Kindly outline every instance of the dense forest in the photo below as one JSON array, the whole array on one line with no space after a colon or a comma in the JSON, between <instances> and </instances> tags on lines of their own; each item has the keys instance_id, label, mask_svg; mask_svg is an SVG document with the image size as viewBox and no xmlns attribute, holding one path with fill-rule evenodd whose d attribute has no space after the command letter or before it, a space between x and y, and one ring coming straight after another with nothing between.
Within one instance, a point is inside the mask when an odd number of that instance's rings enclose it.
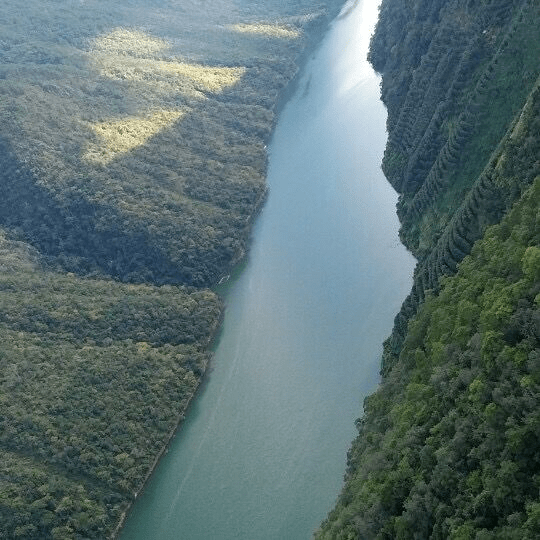
<instances>
[{"instance_id":1,"label":"dense forest","mask_svg":"<svg viewBox=\"0 0 540 540\"><path fill-rule=\"evenodd\" d=\"M266 146L285 87L295 75L301 60L341 4L337 0L322 1L214 2L210 11L205 2L134 0L119 3L102 0L5 0L0 7L0 539L65 540L114 537L125 512L136 497L181 420L211 358L212 341L222 317L223 303L211 289L245 254L251 222L265 196Z\"/></svg>"},{"instance_id":2,"label":"dense forest","mask_svg":"<svg viewBox=\"0 0 540 540\"><path fill-rule=\"evenodd\" d=\"M295 74L302 57L343 2L336 0L223 1L214 3L141 0L113 3L102 0L5 0L0 9L0 538L73 540L114 537L123 515L137 496L183 415L211 358L211 344L224 310L221 299L210 289L242 258L247 248L251 222L265 196L266 146L283 92ZM382 76L382 98L388 110L388 142L382 166L389 181L400 194L401 239L418 259L413 287L384 346L381 387L368 398L348 460L344 491L316 536L322 539L532 539L540 537L540 6L536 0L383 0L370 54L370 62Z\"/></svg>"},{"instance_id":3,"label":"dense forest","mask_svg":"<svg viewBox=\"0 0 540 540\"><path fill-rule=\"evenodd\" d=\"M101 273L125 282L179 283L209 287L244 255L251 218L264 197L266 159L264 147L271 131L279 93L297 70L294 60L323 17L298 6L296 15L262 24L248 11L233 16L217 12L210 19L179 6L157 7L142 1L118 9L101 1L72 6L70 2L30 3L12 0L0 6L0 121L7 128L0 133L2 171L0 224L20 233L53 266L82 275ZM197 39L185 34L198 27Z\"/></svg>"},{"instance_id":4,"label":"dense forest","mask_svg":"<svg viewBox=\"0 0 540 540\"><path fill-rule=\"evenodd\" d=\"M349 451L345 485L335 507L315 536L321 539L531 539L540 537L540 35L540 6L536 1L382 0L378 25L371 42L370 61L382 75L382 97L388 109L388 141L383 162L384 173L400 195L398 206L402 240L418 259L413 288L396 318L393 333L385 343L381 386L364 402L364 414L357 422L359 434Z\"/></svg>"}]
</instances>

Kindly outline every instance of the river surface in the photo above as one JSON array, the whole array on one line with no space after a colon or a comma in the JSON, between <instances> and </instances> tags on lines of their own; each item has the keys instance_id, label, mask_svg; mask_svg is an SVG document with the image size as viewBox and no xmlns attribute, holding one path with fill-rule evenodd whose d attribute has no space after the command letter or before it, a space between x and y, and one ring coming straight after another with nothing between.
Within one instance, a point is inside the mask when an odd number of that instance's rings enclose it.
<instances>
[{"instance_id":1,"label":"river surface","mask_svg":"<svg viewBox=\"0 0 540 540\"><path fill-rule=\"evenodd\" d=\"M349 3L330 29L320 47L306 65L294 95L281 113L269 150L269 198L254 227L252 246L246 268L227 286L225 319L212 367L180 431L132 511L121 536L122 540L308 540L334 503L342 485L347 450L355 434L354 420L361 415L363 398L376 388L383 341L390 333L394 317L411 286L414 259L398 241L397 196L382 175L380 165L385 144L385 110L379 99L379 80L364 59L377 14L377 2Z\"/></svg>"}]
</instances>

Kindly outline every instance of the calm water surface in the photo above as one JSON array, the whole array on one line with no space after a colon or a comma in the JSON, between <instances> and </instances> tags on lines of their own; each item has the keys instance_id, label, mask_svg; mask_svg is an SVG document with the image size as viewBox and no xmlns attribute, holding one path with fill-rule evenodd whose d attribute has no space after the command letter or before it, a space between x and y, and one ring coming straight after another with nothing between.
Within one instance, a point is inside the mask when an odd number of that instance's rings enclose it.
<instances>
[{"instance_id":1,"label":"calm water surface","mask_svg":"<svg viewBox=\"0 0 540 540\"><path fill-rule=\"evenodd\" d=\"M382 342L391 330L393 318L411 285L414 260L399 243L395 206L397 197L379 170L385 143L385 111L379 100L379 81L364 59L378 8L367 0L350 4L330 29L322 45L306 67L296 93L282 113L269 149L269 199L255 227L253 244L247 267L228 290L226 318L212 369L183 426L127 522L121 540L307 540L331 508L341 487L347 449L355 435L354 420L361 414L363 398L377 385Z\"/></svg>"}]
</instances>

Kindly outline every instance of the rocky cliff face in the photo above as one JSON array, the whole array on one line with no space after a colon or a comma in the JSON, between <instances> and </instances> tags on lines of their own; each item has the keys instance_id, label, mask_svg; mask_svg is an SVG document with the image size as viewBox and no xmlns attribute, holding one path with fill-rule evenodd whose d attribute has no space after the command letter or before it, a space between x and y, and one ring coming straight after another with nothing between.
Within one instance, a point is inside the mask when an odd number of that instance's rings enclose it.
<instances>
[{"instance_id":1,"label":"rocky cliff face","mask_svg":"<svg viewBox=\"0 0 540 540\"><path fill-rule=\"evenodd\" d=\"M438 290L440 276L454 274L458 264L481 236L486 226L498 222L538 173L538 142L523 130L523 123L537 115L536 102L540 48L537 29L539 9L535 1L512 2L500 0L480 3L466 2L383 2L378 27L372 41L370 59L375 68L383 73L382 98L388 108L388 126L389 138L383 162L383 169L388 179L400 194L398 213L402 224L401 239L419 260L414 287L396 320L395 332L386 347L384 372L395 359L405 334L408 319L413 315L429 290ZM519 122L521 129L516 132L515 127Z\"/></svg>"},{"instance_id":2,"label":"rocky cliff face","mask_svg":"<svg viewBox=\"0 0 540 540\"><path fill-rule=\"evenodd\" d=\"M349 453L345 487L334 509L317 534L318 538L446 538L537 538L540 534L540 505L537 480L540 470L540 426L537 413L540 405L540 246L538 208L540 204L540 62L540 7L536 1L383 0L369 58L376 70L382 73L382 98L388 109L388 142L383 162L384 173L400 195L398 206L403 243L419 258L413 288L397 316L393 333L385 343L382 369L383 381L377 392L366 400L364 417L358 421L359 435Z\"/></svg>"}]
</instances>

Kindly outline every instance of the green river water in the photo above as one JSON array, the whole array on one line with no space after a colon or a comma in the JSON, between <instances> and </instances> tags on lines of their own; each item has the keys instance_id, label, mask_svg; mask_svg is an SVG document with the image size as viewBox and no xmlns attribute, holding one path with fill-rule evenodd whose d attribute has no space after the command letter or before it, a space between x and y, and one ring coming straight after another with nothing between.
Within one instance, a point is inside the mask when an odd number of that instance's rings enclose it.
<instances>
[{"instance_id":1,"label":"green river water","mask_svg":"<svg viewBox=\"0 0 540 540\"><path fill-rule=\"evenodd\" d=\"M363 398L376 387L383 340L389 335L394 317L411 286L414 259L398 241L397 197L379 170L385 143L385 110L379 99L379 80L364 59L377 14L377 1L348 4L329 30L322 43L303 70L294 95L282 111L269 149L269 198L254 227L252 245L246 268L227 287L225 321L211 369L179 432L130 513L121 540L307 540L330 509L341 488L347 449L355 434L354 419L361 415Z\"/></svg>"}]
</instances>

